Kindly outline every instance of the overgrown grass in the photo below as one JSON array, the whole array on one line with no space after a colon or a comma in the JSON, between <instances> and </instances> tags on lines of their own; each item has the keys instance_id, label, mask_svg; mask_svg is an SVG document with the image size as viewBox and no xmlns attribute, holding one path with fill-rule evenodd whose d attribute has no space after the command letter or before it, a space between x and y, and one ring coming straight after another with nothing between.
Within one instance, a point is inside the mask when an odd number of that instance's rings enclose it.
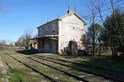
<instances>
[{"instance_id":1,"label":"overgrown grass","mask_svg":"<svg viewBox=\"0 0 124 82\"><path fill-rule=\"evenodd\" d=\"M25 58L29 56L25 55L27 56L24 55L21 55L12 51L11 52L9 51L5 51L10 54L21 61L29 65L34 68L47 75L61 82L77 82L79 81L73 78L68 76L61 72L47 66L45 66L34 61L27 58ZM25 74L24 70L17 69L19 70L15 72L20 73L22 74L19 74L21 78L24 77L20 75L25 75ZM27 74L29 77L24 76L26 77L24 78L30 78L28 77L32 78ZM30 79L29 82L31 82ZM34 82L39 82L37 81L36 81ZM26 73L28 72L27 70ZM20 72L21 71L23 72Z\"/></svg>"},{"instance_id":2,"label":"overgrown grass","mask_svg":"<svg viewBox=\"0 0 124 82\"><path fill-rule=\"evenodd\" d=\"M124 71L124 58L119 57L115 58L113 58L109 55L106 55L105 53L100 56L78 56L72 55L74 56L68 55L70 56L62 55L48 55L43 57L50 58L59 59L71 61L80 63L85 64L101 67L107 67L108 69L112 69L122 71ZM76 82L78 81L73 78L72 78L62 73L61 72L51 68L47 66L41 65L43 64L38 64L37 62L30 60L27 58L25 57L33 57L34 54L26 55L21 53L21 54L11 50L9 51L4 51L7 52L9 54L10 54L20 60L26 63L32 67L33 67L42 72L54 78L54 79L58 79L58 81L72 82ZM28 69L24 66L10 57L6 54L2 52L0 52L0 56L10 64L14 69L14 70L19 77L25 81L23 82L39 82L43 79L44 82L45 80L45 78L33 72L32 70ZM71 68L65 67L51 62L40 59L34 58L36 59L43 62L53 66L59 69L62 69L73 74L80 76L84 76L87 74L83 73L82 73ZM73 64L68 63L64 62L64 64L70 65L76 67L86 70L88 70L96 72L102 74L111 73L111 72L98 69L87 66L84 66ZM105 81L103 80L106 80L99 77L93 76L95 75L91 75L88 77L84 77L87 79L93 82ZM18 80L16 76L10 71L8 71L8 75L10 76L9 80L11 81L9 82L18 82ZM0 75L1 78L3 76L1 75ZM28 53L27 51L26 53ZM47 80L46 82L48 82Z\"/></svg>"},{"instance_id":3,"label":"overgrown grass","mask_svg":"<svg viewBox=\"0 0 124 82\"><path fill-rule=\"evenodd\" d=\"M18 55L16 55L16 58L19 58L25 62L26 62L37 69L39 70L43 70L41 71L48 75L53 76L51 77L56 78L60 81L71 82L75 81L74 82L77 80L73 80L75 79L69 77L66 75L65 75L62 73L56 70L50 68L46 66L44 66L40 64L36 63L35 65L35 62L30 60L30 63L28 59L28 63L26 58L25 60L25 57L28 57L26 54L24 58L21 58L24 56ZM82 72L76 70L71 68L56 64L57 63L54 63L47 61L41 59L41 60L36 58L35 59L43 62L50 65L55 67L59 69L61 69L68 72L73 74L84 78L87 77L86 79L88 79L90 81L94 82L98 81L98 80L102 82L103 81L105 81L105 79L101 78L97 76L97 77L91 74L89 74ZM57 58L57 57L60 58L56 55L53 56ZM19 53L11 52L17 54ZM31 56L30 54L29 58ZM22 56L20 57L18 56Z\"/></svg>"},{"instance_id":4,"label":"overgrown grass","mask_svg":"<svg viewBox=\"0 0 124 82\"><path fill-rule=\"evenodd\" d=\"M76 56L72 55L74 56L59 55L49 55L44 57L46 57L58 59L64 59L70 61L77 62L90 65L104 67L111 69L117 70L124 71L123 68L124 70L124 58L122 57L116 57L114 58L110 55L108 55L104 53L104 55L103 53L100 57L99 55L93 56Z\"/></svg>"},{"instance_id":5,"label":"overgrown grass","mask_svg":"<svg viewBox=\"0 0 124 82\"><path fill-rule=\"evenodd\" d=\"M61 69L70 73L81 77L87 79L91 82L100 82L98 81L102 82L105 81L109 81L111 80L107 80L102 78L98 76L92 75L94 74L90 74L83 72L81 72L72 68L64 66L58 64L52 63L54 62L46 61L44 59L44 62L46 62L46 63L55 67L59 69ZM65 61L64 64L68 65L67 61L66 63ZM39 60L40 62L40 59L38 59ZM43 60L42 60L41 58L42 62Z\"/></svg>"},{"instance_id":6,"label":"overgrown grass","mask_svg":"<svg viewBox=\"0 0 124 82\"><path fill-rule=\"evenodd\" d=\"M2 56L3 62L6 61L12 68L12 70L7 68L6 67L7 71L7 74L5 75L9 76L8 80L9 78L9 82L20 82L19 79L19 78L24 82L48 82L50 81L46 79L42 76L34 72L30 69L26 67L12 58L5 53L6 52L1 51L0 54L1 58ZM10 51L5 51L8 52ZM3 69L5 69L4 67ZM14 54L13 55L14 57ZM2 76L3 78L3 75Z\"/></svg>"},{"instance_id":7,"label":"overgrown grass","mask_svg":"<svg viewBox=\"0 0 124 82\"><path fill-rule=\"evenodd\" d=\"M76 62L81 64L79 65L80 64L76 64L63 62L63 64L66 64L74 67L81 68L81 69L90 71L101 74L107 76L113 77L115 78L124 79L124 69L123 71L124 67L124 58L120 57L113 58L112 56L108 55L107 56L104 52L104 54L100 56L96 55L98 56L76 56L72 55L74 56L59 55L53 55L45 56L43 57L49 58L53 58L54 61L54 59L58 59L70 61ZM118 71L119 75L108 70L102 69L97 68L97 67L110 69L111 71L111 69L117 71ZM86 64L84 65L80 65L83 64ZM97 78L96 80L98 80Z\"/></svg>"}]
</instances>

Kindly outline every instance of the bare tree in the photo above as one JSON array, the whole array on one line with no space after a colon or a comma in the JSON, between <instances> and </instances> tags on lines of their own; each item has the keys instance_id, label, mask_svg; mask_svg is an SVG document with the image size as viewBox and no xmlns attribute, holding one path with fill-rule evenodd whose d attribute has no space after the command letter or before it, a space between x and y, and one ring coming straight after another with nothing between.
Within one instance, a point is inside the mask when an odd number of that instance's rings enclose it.
<instances>
[{"instance_id":1,"label":"bare tree","mask_svg":"<svg viewBox=\"0 0 124 82\"><path fill-rule=\"evenodd\" d=\"M23 36L23 41L25 48L25 49L29 49L29 46L30 40L32 37L32 30L31 29L27 29L26 31L25 29L25 32Z\"/></svg>"},{"instance_id":2,"label":"bare tree","mask_svg":"<svg viewBox=\"0 0 124 82\"><path fill-rule=\"evenodd\" d=\"M21 35L15 44L20 47L25 47L25 49L29 49L30 44L29 46L30 43L30 39L32 38L32 30L30 29L26 29L23 35Z\"/></svg>"},{"instance_id":3,"label":"bare tree","mask_svg":"<svg viewBox=\"0 0 124 82\"><path fill-rule=\"evenodd\" d=\"M117 16L115 12L116 9L120 7L116 5L121 2L122 4L121 0L106 0L110 2L109 3L108 5L108 3L106 4L110 7L105 10L102 9L106 8L105 4L102 4L104 3L100 1L102 0L97 0L97 4L95 5L94 5L98 12L100 18L103 23L105 22L104 16L103 15L103 11L110 10L111 12L112 14L113 12L114 20L113 20L115 23L114 22L115 26L113 26L117 29L118 29L118 24L117 19L116 15ZM113 46L113 43L111 39L111 35L108 34L107 30L104 30L107 32L105 32L108 38L108 43L111 48L112 52L112 55L115 56L116 56L118 52L116 47ZM118 43L122 43L119 41L119 35L117 35L118 37L117 41L118 39ZM110 26L112 26L111 24ZM104 26L104 25L103 24L103 26ZM119 31L117 31L117 32L118 32ZM105 1L105 0L104 0L104 1Z\"/></svg>"},{"instance_id":4,"label":"bare tree","mask_svg":"<svg viewBox=\"0 0 124 82\"><path fill-rule=\"evenodd\" d=\"M6 44L6 41L5 40L1 40L0 43L0 50L3 50Z\"/></svg>"},{"instance_id":5,"label":"bare tree","mask_svg":"<svg viewBox=\"0 0 124 82\"><path fill-rule=\"evenodd\" d=\"M91 13L90 14L90 18L87 18L90 23L92 26L92 34L93 32L92 37L92 44L93 48L92 51L92 55L95 55L95 21L97 13L97 11L95 7L94 8L95 2L95 0L90 0L90 2L88 2L87 8L89 9Z\"/></svg>"}]
</instances>

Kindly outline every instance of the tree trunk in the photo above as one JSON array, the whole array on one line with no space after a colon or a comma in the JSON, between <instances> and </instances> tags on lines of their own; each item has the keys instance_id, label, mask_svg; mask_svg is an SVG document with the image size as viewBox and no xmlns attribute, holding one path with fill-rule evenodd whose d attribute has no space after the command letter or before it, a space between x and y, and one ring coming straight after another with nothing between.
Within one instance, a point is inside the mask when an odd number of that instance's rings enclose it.
<instances>
[{"instance_id":1,"label":"tree trunk","mask_svg":"<svg viewBox=\"0 0 124 82\"><path fill-rule=\"evenodd\" d=\"M93 42L93 49L92 54L95 55L95 44Z\"/></svg>"},{"instance_id":2,"label":"tree trunk","mask_svg":"<svg viewBox=\"0 0 124 82\"><path fill-rule=\"evenodd\" d=\"M94 24L95 20L94 22L95 16L93 12L93 31L92 29L93 33L92 39L93 41L93 45L92 43L93 47L93 52L92 50L94 56L95 54L95 22Z\"/></svg>"},{"instance_id":3,"label":"tree trunk","mask_svg":"<svg viewBox=\"0 0 124 82\"><path fill-rule=\"evenodd\" d=\"M112 57L117 57L118 52L117 48L111 48L112 52Z\"/></svg>"},{"instance_id":4,"label":"tree trunk","mask_svg":"<svg viewBox=\"0 0 124 82\"><path fill-rule=\"evenodd\" d=\"M101 54L101 44L99 44L99 57Z\"/></svg>"}]
</instances>

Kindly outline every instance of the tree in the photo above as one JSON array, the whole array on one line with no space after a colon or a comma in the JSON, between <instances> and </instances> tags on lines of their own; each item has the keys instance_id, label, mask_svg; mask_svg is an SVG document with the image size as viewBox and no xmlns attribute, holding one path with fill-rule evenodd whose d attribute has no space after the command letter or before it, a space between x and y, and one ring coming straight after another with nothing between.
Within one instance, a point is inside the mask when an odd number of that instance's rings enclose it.
<instances>
[{"instance_id":1,"label":"tree","mask_svg":"<svg viewBox=\"0 0 124 82\"><path fill-rule=\"evenodd\" d=\"M93 47L92 54L95 55L95 26L96 12L97 11L95 7L94 8L95 2L95 0L90 0L89 4L87 5L89 6L87 6L90 11L91 15L90 14L90 18L88 18L90 22L92 25L92 45Z\"/></svg>"},{"instance_id":2,"label":"tree","mask_svg":"<svg viewBox=\"0 0 124 82\"><path fill-rule=\"evenodd\" d=\"M30 39L32 38L32 31L29 29L27 29L24 34L23 37L23 41L25 49L29 49L30 44L29 46L30 43Z\"/></svg>"},{"instance_id":3,"label":"tree","mask_svg":"<svg viewBox=\"0 0 124 82\"><path fill-rule=\"evenodd\" d=\"M107 43L108 43L108 44L111 48L112 52L112 56L115 56L113 57L117 56L119 51L123 54L124 48L123 49L124 43L124 36L123 38L124 30L124 13L122 13L119 9L115 9L115 11L110 15L112 16L108 16L105 21L104 23L105 31L107 34L106 36L104 33L103 37L107 37L105 38L109 40L105 40L104 38L104 42Z\"/></svg>"},{"instance_id":4,"label":"tree","mask_svg":"<svg viewBox=\"0 0 124 82\"><path fill-rule=\"evenodd\" d=\"M88 10L93 11L95 12L95 16L94 20L93 19L94 18L89 18L91 19L89 20L93 22L90 23L93 24L93 29L94 27L94 21L96 22L97 22L97 20L95 20L95 18L98 18L98 21L103 21L101 22L103 22L103 27L104 25L104 24L106 16L107 16L109 15L105 15L105 12L109 11L110 13L110 10L113 14L113 20L112 21L114 22L114 26L115 28L119 28L119 27L115 11L117 8L123 9L121 7L121 5L117 5L121 2L122 4L122 0L103 0L105 1L99 0L89 0L91 5L90 4L90 9ZM108 37L108 42L104 42L106 46L108 43L108 45L112 47L112 45L113 47L113 40L110 39L111 35L110 36L106 30L105 28L102 36L102 39L106 37L107 39ZM121 40L117 39L117 42L118 40L120 44L118 45L117 50L118 48L121 52L122 54L123 49L122 44L123 46L123 42L120 41L123 41L122 37ZM115 52L116 53L119 51L114 51L113 48L112 48L113 56ZM94 15L92 12L88 17L91 15L93 17ZM120 36L121 35L117 35L118 39ZM92 36L93 42L94 40L95 37L93 38ZM93 43L93 50L94 48L94 42ZM108 2L106 5L105 2L108 1ZM95 36L94 33L93 32L93 36ZM111 4L108 4L109 3ZM106 7L107 6L109 7ZM97 15L99 16L96 16ZM99 20L100 19L102 20Z\"/></svg>"},{"instance_id":5,"label":"tree","mask_svg":"<svg viewBox=\"0 0 124 82\"><path fill-rule=\"evenodd\" d=\"M25 47L25 49L29 49L30 44L30 40L32 37L32 31L30 29L26 29L28 30L25 30L24 34L21 36L20 37L15 44L20 47Z\"/></svg>"},{"instance_id":6,"label":"tree","mask_svg":"<svg viewBox=\"0 0 124 82\"><path fill-rule=\"evenodd\" d=\"M93 24L91 26L88 27L88 33L87 33L88 41L89 41L89 43L95 46L96 44L99 44L100 45L101 39L100 40L101 32L102 32L102 30L103 29L101 25L97 23L95 23L93 28ZM93 35L93 32L94 32L94 35ZM99 46L99 49L100 49L100 46ZM94 28L94 30L93 29ZM94 42L93 41L94 40ZM95 43L93 44L93 43ZM95 44L95 45L94 44ZM99 53L100 54L100 53Z\"/></svg>"},{"instance_id":7,"label":"tree","mask_svg":"<svg viewBox=\"0 0 124 82\"><path fill-rule=\"evenodd\" d=\"M81 37L82 44L85 48L87 44L86 38L86 35L84 33Z\"/></svg>"},{"instance_id":8,"label":"tree","mask_svg":"<svg viewBox=\"0 0 124 82\"><path fill-rule=\"evenodd\" d=\"M24 38L25 37L21 36L20 37L17 41L16 43L15 41L15 45L21 48L24 47L24 41L23 43Z\"/></svg>"},{"instance_id":9,"label":"tree","mask_svg":"<svg viewBox=\"0 0 124 82\"><path fill-rule=\"evenodd\" d=\"M103 27L99 24L95 24L95 36L96 42L99 46L99 55L101 55L101 34L103 30Z\"/></svg>"},{"instance_id":10,"label":"tree","mask_svg":"<svg viewBox=\"0 0 124 82\"><path fill-rule=\"evenodd\" d=\"M3 50L5 48L6 42L5 40L1 40L0 43L0 50Z\"/></svg>"}]
</instances>

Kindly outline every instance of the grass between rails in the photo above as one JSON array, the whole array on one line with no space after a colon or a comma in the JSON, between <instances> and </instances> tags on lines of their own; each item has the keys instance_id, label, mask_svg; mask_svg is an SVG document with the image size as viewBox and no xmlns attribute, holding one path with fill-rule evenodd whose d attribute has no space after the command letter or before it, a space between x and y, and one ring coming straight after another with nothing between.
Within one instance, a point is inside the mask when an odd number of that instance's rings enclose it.
<instances>
[{"instance_id":1,"label":"grass between rails","mask_svg":"<svg viewBox=\"0 0 124 82\"><path fill-rule=\"evenodd\" d=\"M79 63L91 65L91 66L85 66L73 64L70 65L77 67L88 70L96 72L100 74L109 76L115 78L116 78L116 77L120 79L124 79L123 76L124 74L123 73L119 74L120 73L114 73L108 70L98 69L91 67L94 66L103 68L101 67L104 67L108 69L112 69L116 70L120 72L123 72L123 65L124 67L123 60L124 62L123 58L117 57L119 58L111 58L110 55L105 55L105 52L104 55L100 56L87 56L83 57L71 56L62 56L64 55L60 56L59 55L55 55L43 56L46 57L50 57L58 59L61 58L59 59L71 60L69 61L79 62ZM120 65L116 65L121 63L118 62L122 62L122 64ZM94 62L90 61L92 60L97 60ZM113 67L115 67L119 68L117 69ZM107 62L112 61L109 63ZM120 70L121 67L122 70ZM113 64L116 63L118 64ZM89 62L91 63L88 63Z\"/></svg>"},{"instance_id":2,"label":"grass between rails","mask_svg":"<svg viewBox=\"0 0 124 82\"><path fill-rule=\"evenodd\" d=\"M89 64L92 65L96 66L105 67L112 69L123 71L124 71L123 68L124 70L124 57L119 57L113 58L110 54L110 52L106 52L102 53L99 57L99 55L91 56L83 56L69 55L59 55L57 54L53 55L49 55L45 57L50 57L60 59L64 59L76 62ZM17 51L18 53L22 53L26 55L31 55L37 53L35 54L39 53L35 50L36 51L30 50L23 50L25 51L21 50L23 51Z\"/></svg>"},{"instance_id":3,"label":"grass between rails","mask_svg":"<svg viewBox=\"0 0 124 82\"><path fill-rule=\"evenodd\" d=\"M90 66L79 65L75 64L71 64L71 66L78 67L85 70L88 70L99 73L99 74L106 75L111 77L120 79L124 79L124 76L123 78L124 74L124 70L123 69L124 65L123 61L124 62L123 58L117 57L119 58L114 58L114 59L109 56L103 56L97 57L99 56L94 57L92 56L82 57L68 56L57 56L59 55L54 56L50 55L51 56L44 56L44 57L56 59L60 59L70 61L77 62L81 64L87 64ZM95 68L96 67L94 66L100 67L104 67L108 69L112 69L112 68L117 71L119 72L116 73L112 72L108 70L101 69ZM92 60L96 60L94 62L90 61ZM116 69L117 67L119 69ZM122 65L117 65L120 64ZM92 67L93 65L94 67ZM114 68L115 66L116 68Z\"/></svg>"},{"instance_id":4,"label":"grass between rails","mask_svg":"<svg viewBox=\"0 0 124 82\"><path fill-rule=\"evenodd\" d=\"M5 61L13 68L14 72L13 74L12 70L8 69L7 71L7 75L11 78L9 78L9 82L19 82L18 77L17 79L17 74L23 82L49 82L49 81L45 79L45 78L38 74L34 72L30 69L27 68L23 65L10 57L3 52L1 52L0 56L1 56L4 61Z\"/></svg>"},{"instance_id":5,"label":"grass between rails","mask_svg":"<svg viewBox=\"0 0 124 82\"><path fill-rule=\"evenodd\" d=\"M62 69L65 71L69 71L68 72L83 78L86 79L91 82L100 82L98 81L103 82L112 82L110 80L106 79L103 78L95 75L83 72L82 72L78 70L76 70L72 68L61 65L53 63L53 62L41 59L37 58L39 59L36 58L37 60L42 61L57 68ZM64 64L66 63L65 61Z\"/></svg>"},{"instance_id":6,"label":"grass between rails","mask_svg":"<svg viewBox=\"0 0 124 82\"><path fill-rule=\"evenodd\" d=\"M97 76L90 74L89 75L85 73L82 73L76 70L66 67L59 65L56 64L51 62L40 60L38 60L44 62L55 67L58 67L56 68L62 69L76 75L83 77L87 79L92 82L97 82L102 81L100 82L107 81L105 82L109 81L110 82L110 80L107 80ZM85 76L86 76L87 77L85 77Z\"/></svg>"},{"instance_id":7,"label":"grass between rails","mask_svg":"<svg viewBox=\"0 0 124 82\"><path fill-rule=\"evenodd\" d=\"M113 58L109 55L94 56L78 56L80 57L76 56L67 56L63 55L65 56L57 55L52 56L54 55L47 55L49 56L44 56L46 57L59 59L63 59L66 60L80 63L85 64L96 66L103 67L107 67L105 68L116 70L123 71L124 72L123 68L124 70L124 58L120 57Z\"/></svg>"},{"instance_id":8,"label":"grass between rails","mask_svg":"<svg viewBox=\"0 0 124 82\"><path fill-rule=\"evenodd\" d=\"M124 66L124 62L123 58L114 58L114 59L109 56L93 56L95 57L91 56L81 57L73 56L69 56L53 55L49 55L47 56L43 56L47 58L47 57L50 58L60 59L76 62L82 63L95 66L106 67L110 69L119 70L119 71L123 71ZM22 61L30 65L31 66L35 67L36 69L40 70L56 79L60 80L61 81L71 82L75 79L66 76L64 77L68 77L66 78L62 77L64 76L64 74L52 69L47 67L48 66L44 66L40 64L38 64L35 62L27 59L26 57L32 57L34 58L31 54L31 56L27 56L23 54L21 55L17 53L16 53L13 51L5 51L8 53L12 55ZM73 69L59 65L56 64L51 62L35 58L35 59L36 59L43 62L63 70L68 71L71 73L81 76L85 76L85 73L81 73L77 71L76 71ZM105 73L104 71L102 70L96 69L89 67L79 66L81 65L70 64L73 66L88 70L93 71L100 73L104 73L106 74L106 73L110 74L112 72L109 72L109 71ZM100 78L93 76L95 75L91 75L88 77L85 78L92 82L98 82L100 81L101 82L105 80ZM64 63L69 65L69 63L64 62ZM17 70L17 72L20 71L21 71L21 70ZM107 81L105 82L109 82L111 81ZM74 80L73 82L76 82ZM37 82L39 81L34 81ZM48 82L47 80L46 82ZM23 68L22 70L23 71Z\"/></svg>"},{"instance_id":9,"label":"grass between rails","mask_svg":"<svg viewBox=\"0 0 124 82\"><path fill-rule=\"evenodd\" d=\"M75 79L71 77L70 77L59 71L53 69L47 66L45 66L34 61L30 60L24 56L17 54L19 55L13 55L13 56L27 64L31 66L36 68L38 70L42 72L55 79L59 82L78 82L80 81Z\"/></svg>"}]
</instances>

